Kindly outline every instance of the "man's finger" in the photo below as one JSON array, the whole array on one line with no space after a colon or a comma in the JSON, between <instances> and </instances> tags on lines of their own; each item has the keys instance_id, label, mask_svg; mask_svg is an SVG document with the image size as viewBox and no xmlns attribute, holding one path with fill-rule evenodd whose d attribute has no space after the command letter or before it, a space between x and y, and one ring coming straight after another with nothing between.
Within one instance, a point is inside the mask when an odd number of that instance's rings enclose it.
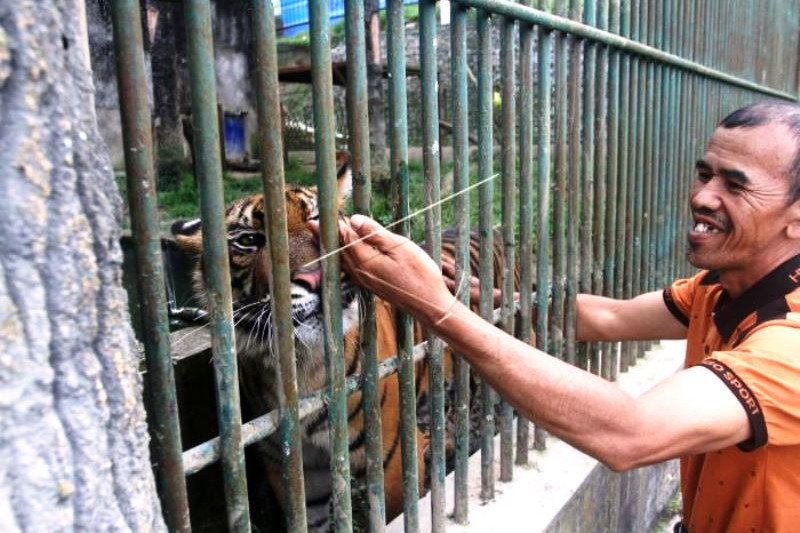
<instances>
[{"instance_id":1,"label":"man's finger","mask_svg":"<svg viewBox=\"0 0 800 533\"><path fill-rule=\"evenodd\" d=\"M373 247L361 240L358 234L346 221L340 220L338 223L340 238L340 242L342 246L342 261L345 266L356 267L379 254Z\"/></svg>"},{"instance_id":2,"label":"man's finger","mask_svg":"<svg viewBox=\"0 0 800 533\"><path fill-rule=\"evenodd\" d=\"M353 215L350 220L350 226L353 230L364 243L384 253L388 253L392 249L405 243L408 239L387 230L380 224L374 220L364 215Z\"/></svg>"}]
</instances>

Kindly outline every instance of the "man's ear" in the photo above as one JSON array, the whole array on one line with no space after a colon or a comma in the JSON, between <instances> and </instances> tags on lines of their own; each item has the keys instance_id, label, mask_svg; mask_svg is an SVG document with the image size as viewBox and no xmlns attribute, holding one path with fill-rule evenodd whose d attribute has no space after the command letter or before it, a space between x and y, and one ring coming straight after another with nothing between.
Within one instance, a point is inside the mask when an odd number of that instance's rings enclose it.
<instances>
[{"instance_id":1,"label":"man's ear","mask_svg":"<svg viewBox=\"0 0 800 533\"><path fill-rule=\"evenodd\" d=\"M202 224L200 218L189 220L179 220L174 222L171 227L171 231L179 247L185 251L190 253L201 254L203 250L202 243Z\"/></svg>"}]
</instances>

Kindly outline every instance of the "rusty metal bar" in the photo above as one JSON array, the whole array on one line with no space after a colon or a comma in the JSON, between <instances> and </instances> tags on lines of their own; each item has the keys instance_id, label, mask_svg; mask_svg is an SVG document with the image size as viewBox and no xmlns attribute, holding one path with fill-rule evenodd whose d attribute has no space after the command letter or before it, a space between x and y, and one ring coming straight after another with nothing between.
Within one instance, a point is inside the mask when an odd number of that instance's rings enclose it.
<instances>
[{"instance_id":1,"label":"rusty metal bar","mask_svg":"<svg viewBox=\"0 0 800 533\"><path fill-rule=\"evenodd\" d=\"M371 180L365 34L363 0L353 0L346 3L345 24L348 69L346 98L350 154L354 184L353 203L355 212L371 216ZM384 529L386 519L384 485L382 422L380 400L378 391L377 330L375 315L375 297L366 290L362 290L359 299L361 306L359 312L362 318L359 334L363 378L362 397L365 438L366 470L365 479L368 514L367 519L370 532L381 533Z\"/></svg>"},{"instance_id":2,"label":"rusty metal bar","mask_svg":"<svg viewBox=\"0 0 800 533\"><path fill-rule=\"evenodd\" d=\"M147 96L147 79L144 61L142 27L129 21L140 21L140 7L138 2L131 0L115 0L112 5L112 19L116 56L116 67L125 154L125 162L129 208L135 247L138 289L142 304L141 311L145 357L150 430L154 443L154 460L159 466L156 470L156 481L166 524L171 531L190 531L188 500L181 456L182 446L173 368L171 357L164 275L159 232L154 170L152 132L149 106Z\"/></svg>"},{"instance_id":3,"label":"rusty metal bar","mask_svg":"<svg viewBox=\"0 0 800 533\"><path fill-rule=\"evenodd\" d=\"M387 5L389 81L389 122L392 126L389 137L390 143L390 169L392 180L392 213L395 220L406 220L394 230L405 237L410 237L410 225L407 219L409 212L408 135L406 84L405 35L404 9L402 0L390 0ZM400 393L401 447L402 451L404 508L403 518L406 532L416 532L419 527L418 509L419 491L418 475L415 373L413 358L413 320L411 316L399 313L397 319L398 345Z\"/></svg>"},{"instance_id":4,"label":"rusty metal bar","mask_svg":"<svg viewBox=\"0 0 800 533\"><path fill-rule=\"evenodd\" d=\"M731 85L746 88L758 93L794 101L795 95L752 82L706 66L707 62L698 63L658 50L652 46L630 40L597 28L593 28L568 19L514 3L508 0L451 0L464 6L487 10L492 13L515 18L519 21L532 23L548 29L569 33L633 53L646 58L700 74L705 77ZM652 42L651 36L643 42Z\"/></svg>"},{"instance_id":5,"label":"rusty metal bar","mask_svg":"<svg viewBox=\"0 0 800 533\"><path fill-rule=\"evenodd\" d=\"M222 165L219 139L216 84L214 66L210 5L207 0L187 0L184 4L184 17L187 39L187 52L191 82L195 164L200 193L203 233L203 271L209 307L209 326L212 337L213 360L217 387L217 398L222 454L222 467L229 530L250 531L249 509L241 433L241 419L232 314L232 302L222 185Z\"/></svg>"},{"instance_id":6,"label":"rusty metal bar","mask_svg":"<svg viewBox=\"0 0 800 533\"><path fill-rule=\"evenodd\" d=\"M603 266L603 276L604 294L611 297L616 295L614 285L617 253L616 238L616 227L617 211L619 204L618 192L619 186L619 133L620 119L619 115L620 103L620 50L609 50L609 60L608 112L607 119L608 135L607 158L607 200L605 228L605 256ZM617 343L603 343L604 349L600 375L610 380L617 380ZM611 0L609 7L609 30L613 33L620 33L620 5L619 0Z\"/></svg>"},{"instance_id":7,"label":"rusty metal bar","mask_svg":"<svg viewBox=\"0 0 800 533\"><path fill-rule=\"evenodd\" d=\"M582 132L583 130L582 147L581 174L583 183L581 187L581 206L580 245L582 262L590 268L580 268L579 293L592 293L593 255L594 213L595 163L595 122L596 84L598 53L599 44L587 40L584 45L583 96ZM596 343L581 343L576 363L581 369L589 369L596 347ZM596 22L597 8L594 0L585 0L584 5L584 23L589 26L594 26Z\"/></svg>"},{"instance_id":8,"label":"rusty metal bar","mask_svg":"<svg viewBox=\"0 0 800 533\"><path fill-rule=\"evenodd\" d=\"M621 56L620 103L620 127L619 162L620 168L619 199L616 225L617 235L615 282L615 298L631 298L629 291L631 271L632 245L632 211L633 155L636 151L632 149L636 141L632 134L635 113L636 91L634 87L636 81L632 66L632 57L626 53ZM629 39L632 34L631 0L622 0L620 7L620 34ZM620 373L627 371L632 346L631 342L622 342L618 356Z\"/></svg>"},{"instance_id":9,"label":"rusty metal bar","mask_svg":"<svg viewBox=\"0 0 800 533\"><path fill-rule=\"evenodd\" d=\"M515 331L518 338L529 344L532 339L532 301L530 287L532 287L533 221L532 213L533 205L532 183L533 177L533 128L534 124L533 109L533 94L534 84L533 61L535 32L531 25L523 24L519 30L520 51L519 70L519 89L518 93L520 114L519 143L520 164L519 185L519 207L520 301L519 328ZM516 465L527 465L530 436L530 423L521 416L517 416Z\"/></svg>"},{"instance_id":10,"label":"rusty metal bar","mask_svg":"<svg viewBox=\"0 0 800 533\"><path fill-rule=\"evenodd\" d=\"M566 276L567 265L566 220L568 158L568 62L567 35L563 33L556 33L554 66L555 90L554 126L555 130L554 163L552 239L553 245L552 295L551 310L551 354L564 360L564 339ZM565 0L556 2L556 12L562 15L566 14Z\"/></svg>"},{"instance_id":11,"label":"rusty metal bar","mask_svg":"<svg viewBox=\"0 0 800 533\"><path fill-rule=\"evenodd\" d=\"M477 120L478 140L478 179L482 181L493 175L493 92L492 69L492 26L489 12L478 10L477 15L477 37L478 71L477 104L478 116ZM479 312L484 319L489 320L493 313L494 270L493 265L493 180L488 180L479 187L479 230L480 242L479 265L480 291ZM480 385L482 414L481 419L481 499L485 501L494 498L494 444L496 395L489 385L481 378Z\"/></svg>"},{"instance_id":12,"label":"rusty metal bar","mask_svg":"<svg viewBox=\"0 0 800 533\"><path fill-rule=\"evenodd\" d=\"M537 297L536 301L537 315L536 329L537 347L541 350L549 353L550 346L549 331L549 305L551 286L551 276L549 260L550 252L550 218L551 143L552 139L551 125L552 117L552 87L551 66L554 38L551 32L540 27L538 31L537 78L537 95L535 112L538 117L537 143L538 147L537 169L538 179L537 192L538 200L537 213L538 217L537 268ZM534 436L534 447L541 451L546 446L546 433L537 425Z\"/></svg>"},{"instance_id":13,"label":"rusty metal bar","mask_svg":"<svg viewBox=\"0 0 800 533\"><path fill-rule=\"evenodd\" d=\"M298 391L292 311L287 218L281 125L280 95L278 81L278 67L274 15L271 2L254 0L252 17L255 60L254 73L258 114L262 180L265 206L265 232L269 246L269 284L272 308L273 350L277 357L280 374L281 389L278 395L281 415L280 430L283 472L284 496L283 512L288 532L301 532L306 530L306 513L301 433L298 411Z\"/></svg>"},{"instance_id":14,"label":"rusty metal bar","mask_svg":"<svg viewBox=\"0 0 800 533\"><path fill-rule=\"evenodd\" d=\"M436 19L436 0L421 0L419 4L420 47L423 126L423 158L425 181L425 201L427 205L437 205L441 197L441 182L439 160L441 154L439 127L437 58ZM445 448L445 395L443 369L443 343L431 334L428 338L430 373L430 429L431 437L430 450L431 528L433 533L445 532L445 485L446 471ZM427 250L438 266L441 262L441 208L437 206L425 213L425 239Z\"/></svg>"},{"instance_id":15,"label":"rusty metal bar","mask_svg":"<svg viewBox=\"0 0 800 533\"><path fill-rule=\"evenodd\" d=\"M579 273L579 232L580 220L579 213L580 203L581 159L582 149L581 129L582 103L581 96L582 68L585 40L572 36L567 36L569 50L568 87L567 100L568 104L568 133L567 190L568 194L566 220L567 229L566 236L565 302L564 313L564 359L571 364L577 364L576 330L577 300ZM570 17L574 20L582 20L580 1L572 0L570 8Z\"/></svg>"},{"instance_id":16,"label":"rusty metal bar","mask_svg":"<svg viewBox=\"0 0 800 533\"><path fill-rule=\"evenodd\" d=\"M608 100L609 50L607 46L601 46L598 51L598 64L596 75L594 142L595 148L594 173L595 179L593 232L595 236L593 249L592 280L592 294L603 294L604 289L603 274L606 253L604 236L606 231L607 188L608 126L606 120L608 113ZM602 374L602 362L608 355L610 343L595 343L596 348L592 354L591 371L599 375ZM606 28L608 24L608 6L606 1L598 3L597 24L599 28Z\"/></svg>"},{"instance_id":17,"label":"rusty metal bar","mask_svg":"<svg viewBox=\"0 0 800 533\"><path fill-rule=\"evenodd\" d=\"M467 88L467 9L455 2L452 6L451 21L451 79L454 129L453 133L454 171L453 184L454 194L469 187L468 107ZM455 414L455 464L454 482L455 486L454 521L459 524L466 524L468 520L468 472L470 429L470 399L469 366L460 356L455 356L454 369L456 385ZM469 195L459 194L454 201L454 222L457 232L455 252L455 275L460 287L469 281ZM463 290L460 294L462 303L469 305L469 291Z\"/></svg>"},{"instance_id":18,"label":"rusty metal bar","mask_svg":"<svg viewBox=\"0 0 800 533\"><path fill-rule=\"evenodd\" d=\"M503 249L504 250L501 322L505 331L513 336L515 315L514 302L515 282L516 244L515 232L516 176L517 157L516 148L516 123L517 104L515 68L516 64L515 41L516 24L512 18L500 18L501 50L500 54L502 91L502 221ZM500 481L511 482L513 475L513 408L503 400L500 404ZM520 292L531 292L527 289Z\"/></svg>"},{"instance_id":19,"label":"rusty metal bar","mask_svg":"<svg viewBox=\"0 0 800 533\"><path fill-rule=\"evenodd\" d=\"M324 338L327 372L327 387L331 398L328 406L333 508L332 523L337 532L352 531L352 510L348 428L345 383L345 369L341 310L340 261L338 254L332 254L322 260L322 295ZM312 91L318 187L318 204L320 219L320 239L321 253L325 254L339 247L335 157L333 91L329 34L328 2L309 2L311 47Z\"/></svg>"}]
</instances>

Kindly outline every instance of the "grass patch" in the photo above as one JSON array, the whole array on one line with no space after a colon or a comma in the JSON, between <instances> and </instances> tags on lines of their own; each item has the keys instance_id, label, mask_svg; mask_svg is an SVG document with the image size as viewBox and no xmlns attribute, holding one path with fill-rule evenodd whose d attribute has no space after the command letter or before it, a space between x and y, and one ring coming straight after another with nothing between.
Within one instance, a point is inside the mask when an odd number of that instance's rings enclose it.
<instances>
[{"instance_id":1,"label":"grass patch","mask_svg":"<svg viewBox=\"0 0 800 533\"><path fill-rule=\"evenodd\" d=\"M158 204L160 212L160 228L167 233L172 222L179 219L188 219L200 217L199 196L192 172L184 171L176 179L169 182L158 190ZM224 200L226 205L242 197L261 192L262 187L260 174L244 175L225 174L223 178ZM409 162L409 212L414 213L425 207L424 181L424 171L422 162L413 160ZM315 172L307 170L297 157L291 157L289 162L285 167L285 180L287 184L303 186L313 186L316 182ZM393 221L390 198L374 194L372 205L373 217L385 226ZM425 219L424 214L412 218L410 222L411 238L417 242L424 240ZM494 182L493 219L496 225L500 223L502 213L500 183L499 179ZM479 189L470 190L470 221L474 228L478 223L478 199ZM453 200L441 204L442 227L453 227ZM441 175L444 182L446 176L452 172L452 163L446 162L441 165ZM124 199L126 194L126 183L124 175L118 174L117 181ZM441 193L443 197L451 195L453 190L448 186ZM127 230L130 226L126 211L123 227ZM474 174L470 180L473 184L478 178ZM349 213L353 210L349 207L345 210ZM475 165L471 165L472 170L475 171Z\"/></svg>"}]
</instances>

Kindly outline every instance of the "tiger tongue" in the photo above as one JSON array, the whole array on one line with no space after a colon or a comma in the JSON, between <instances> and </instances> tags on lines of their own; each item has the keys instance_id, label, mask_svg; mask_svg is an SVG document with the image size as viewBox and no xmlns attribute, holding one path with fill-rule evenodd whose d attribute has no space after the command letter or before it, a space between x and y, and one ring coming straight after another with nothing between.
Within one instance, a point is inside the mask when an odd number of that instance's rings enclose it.
<instances>
[{"instance_id":1,"label":"tiger tongue","mask_svg":"<svg viewBox=\"0 0 800 533\"><path fill-rule=\"evenodd\" d=\"M321 287L322 279L322 271L319 267L314 269L297 272L293 274L292 279L293 282L303 282L309 286L311 290L317 290Z\"/></svg>"}]
</instances>

